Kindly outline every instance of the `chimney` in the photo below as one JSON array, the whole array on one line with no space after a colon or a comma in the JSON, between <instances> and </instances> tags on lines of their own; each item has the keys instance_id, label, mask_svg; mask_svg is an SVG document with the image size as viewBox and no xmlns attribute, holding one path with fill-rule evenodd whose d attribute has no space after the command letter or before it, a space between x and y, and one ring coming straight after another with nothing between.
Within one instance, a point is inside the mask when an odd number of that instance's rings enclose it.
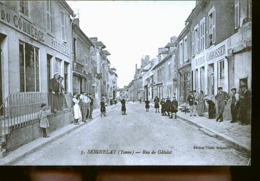
<instances>
[{"instance_id":1,"label":"chimney","mask_svg":"<svg viewBox=\"0 0 260 181\"><path fill-rule=\"evenodd\" d=\"M173 43L178 39L176 38L178 37L174 36L172 37L171 38L171 42Z\"/></svg>"},{"instance_id":2,"label":"chimney","mask_svg":"<svg viewBox=\"0 0 260 181\"><path fill-rule=\"evenodd\" d=\"M75 18L74 20L74 24L78 25L79 27L79 18Z\"/></svg>"},{"instance_id":3,"label":"chimney","mask_svg":"<svg viewBox=\"0 0 260 181\"><path fill-rule=\"evenodd\" d=\"M135 72L137 72L137 63L136 65Z\"/></svg>"},{"instance_id":4,"label":"chimney","mask_svg":"<svg viewBox=\"0 0 260 181\"><path fill-rule=\"evenodd\" d=\"M97 37L90 37L90 40L94 43L98 42L97 41Z\"/></svg>"}]
</instances>

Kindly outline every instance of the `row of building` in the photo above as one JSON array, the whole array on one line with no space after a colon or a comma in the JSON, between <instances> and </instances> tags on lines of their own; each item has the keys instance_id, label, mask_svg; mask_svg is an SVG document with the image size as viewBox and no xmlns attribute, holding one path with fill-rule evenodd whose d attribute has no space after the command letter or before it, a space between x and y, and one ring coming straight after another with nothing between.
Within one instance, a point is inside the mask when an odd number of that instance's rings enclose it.
<instances>
[{"instance_id":1,"label":"row of building","mask_svg":"<svg viewBox=\"0 0 260 181\"><path fill-rule=\"evenodd\" d=\"M196 5L186 20L184 28L178 36L171 37L170 42L164 47L158 48L158 55L150 61L149 55L142 58L141 67L136 69L134 79L130 82L128 86L125 86L121 94L131 100L146 99L152 100L156 96L163 98L176 96L180 103L187 102L187 98L189 94L190 90L202 91L214 101L214 97L217 93L217 88L222 86L224 91L229 92L231 88L235 87L240 91L241 85L247 85L248 89L251 90L252 74L252 14L252 4L251 0L207 1L209 0L197 0Z\"/></svg>"},{"instance_id":2,"label":"row of building","mask_svg":"<svg viewBox=\"0 0 260 181\"><path fill-rule=\"evenodd\" d=\"M117 87L117 76L116 69L111 67L110 62L107 57L111 54L106 49L105 44L96 37L90 38L82 31L79 25L79 20L65 0L57 1L28 1L23 0L19 1L0 1L0 83L0 105L4 104L5 100L11 95L15 95L34 93L49 93L49 81L57 71L64 79L64 83L65 93L72 94L83 92L92 93L97 100L104 94L108 99L115 98Z\"/></svg>"}]
</instances>

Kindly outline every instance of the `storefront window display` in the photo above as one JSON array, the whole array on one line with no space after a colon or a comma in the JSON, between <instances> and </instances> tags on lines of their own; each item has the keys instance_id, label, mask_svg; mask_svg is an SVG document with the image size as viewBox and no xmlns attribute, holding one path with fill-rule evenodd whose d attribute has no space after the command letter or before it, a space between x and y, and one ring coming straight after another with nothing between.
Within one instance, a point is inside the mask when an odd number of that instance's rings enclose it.
<instances>
[{"instance_id":1,"label":"storefront window display","mask_svg":"<svg viewBox=\"0 0 260 181\"><path fill-rule=\"evenodd\" d=\"M39 90L39 57L38 52L39 54L39 49L27 43L21 42L20 41L19 47L20 67L20 92L38 92Z\"/></svg>"}]
</instances>

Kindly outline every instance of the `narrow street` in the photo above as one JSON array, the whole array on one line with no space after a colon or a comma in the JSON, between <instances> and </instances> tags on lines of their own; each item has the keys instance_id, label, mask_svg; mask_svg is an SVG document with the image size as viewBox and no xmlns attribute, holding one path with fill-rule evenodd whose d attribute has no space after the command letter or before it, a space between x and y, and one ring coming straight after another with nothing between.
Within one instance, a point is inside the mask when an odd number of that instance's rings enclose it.
<instances>
[{"instance_id":1,"label":"narrow street","mask_svg":"<svg viewBox=\"0 0 260 181\"><path fill-rule=\"evenodd\" d=\"M134 102L130 102L126 104L127 110L127 115L121 116L121 105L119 104L110 111L107 116L102 118L98 117L90 122L58 140L57 140L15 163L14 165L245 165L248 161L247 155L232 148L226 143L208 135L200 131L197 127L190 125L186 122L178 119L170 119L155 112L152 107L149 112L145 112L144 103Z\"/></svg>"}]
</instances>

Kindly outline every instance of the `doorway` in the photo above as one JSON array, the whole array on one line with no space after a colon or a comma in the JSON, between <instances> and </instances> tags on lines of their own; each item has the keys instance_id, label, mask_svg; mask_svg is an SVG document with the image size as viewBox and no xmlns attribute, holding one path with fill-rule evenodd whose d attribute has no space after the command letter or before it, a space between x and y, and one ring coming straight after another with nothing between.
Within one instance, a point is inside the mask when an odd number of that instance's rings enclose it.
<instances>
[{"instance_id":1,"label":"doorway","mask_svg":"<svg viewBox=\"0 0 260 181\"><path fill-rule=\"evenodd\" d=\"M208 96L214 96L214 64L209 64L208 67L208 73L207 71L208 77L208 85L207 90L208 88L207 93L208 91Z\"/></svg>"},{"instance_id":2,"label":"doorway","mask_svg":"<svg viewBox=\"0 0 260 181\"><path fill-rule=\"evenodd\" d=\"M0 106L2 106L3 102L3 87L4 89L2 78L3 80L3 73L2 69L3 61L2 63L3 57L3 53L2 48L3 50L2 46L3 48L3 42L6 36L0 33ZM4 111L2 107L1 107L0 111L0 115L3 115L3 111Z\"/></svg>"}]
</instances>

